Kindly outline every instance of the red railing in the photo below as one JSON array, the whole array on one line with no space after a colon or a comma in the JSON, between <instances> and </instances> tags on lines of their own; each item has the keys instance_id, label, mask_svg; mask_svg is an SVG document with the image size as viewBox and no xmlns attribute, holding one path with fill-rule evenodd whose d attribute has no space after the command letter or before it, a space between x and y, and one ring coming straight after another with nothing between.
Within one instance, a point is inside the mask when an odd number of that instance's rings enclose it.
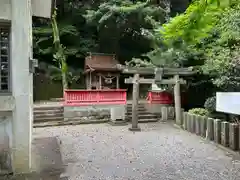
<instances>
[{"instance_id":1,"label":"red railing","mask_svg":"<svg viewBox=\"0 0 240 180\"><path fill-rule=\"evenodd\" d=\"M126 90L122 89L113 89L109 90L65 90L64 93L64 105L67 106L77 106L96 105L109 105L114 104L112 105L122 104L126 104L127 100L127 97Z\"/></svg>"},{"instance_id":2,"label":"red railing","mask_svg":"<svg viewBox=\"0 0 240 180\"><path fill-rule=\"evenodd\" d=\"M148 91L148 95L147 99L148 103L153 104L163 104L168 105L173 104L173 99L172 94L164 91L160 92L150 91L149 93Z\"/></svg>"}]
</instances>

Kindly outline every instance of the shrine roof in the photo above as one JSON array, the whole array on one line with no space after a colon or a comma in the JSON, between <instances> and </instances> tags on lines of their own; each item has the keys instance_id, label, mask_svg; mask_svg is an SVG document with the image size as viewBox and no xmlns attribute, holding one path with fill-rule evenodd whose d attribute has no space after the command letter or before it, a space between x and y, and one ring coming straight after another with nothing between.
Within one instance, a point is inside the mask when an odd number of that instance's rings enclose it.
<instances>
[{"instance_id":1,"label":"shrine roof","mask_svg":"<svg viewBox=\"0 0 240 180\"><path fill-rule=\"evenodd\" d=\"M85 58L85 72L88 71L94 70L105 71L119 71L117 67L117 64L119 64L119 61L116 59L114 54L110 54L96 53L90 53L90 55Z\"/></svg>"}]
</instances>

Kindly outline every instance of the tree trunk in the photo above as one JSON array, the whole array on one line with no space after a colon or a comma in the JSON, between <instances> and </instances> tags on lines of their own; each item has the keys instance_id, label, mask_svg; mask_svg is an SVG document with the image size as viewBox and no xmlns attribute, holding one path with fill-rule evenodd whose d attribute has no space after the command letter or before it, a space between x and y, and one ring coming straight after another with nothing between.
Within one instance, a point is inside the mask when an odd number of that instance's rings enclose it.
<instances>
[{"instance_id":1,"label":"tree trunk","mask_svg":"<svg viewBox=\"0 0 240 180\"><path fill-rule=\"evenodd\" d=\"M59 32L57 24L56 19L57 12L55 8L53 15L52 16L52 21L53 35L54 41L53 43L55 47L55 59L58 61L59 67L61 70L62 81L63 93L63 97L64 95L64 90L67 89L68 89L67 72L67 68L66 57L64 53L64 48L62 44L60 43L60 39Z\"/></svg>"}]
</instances>

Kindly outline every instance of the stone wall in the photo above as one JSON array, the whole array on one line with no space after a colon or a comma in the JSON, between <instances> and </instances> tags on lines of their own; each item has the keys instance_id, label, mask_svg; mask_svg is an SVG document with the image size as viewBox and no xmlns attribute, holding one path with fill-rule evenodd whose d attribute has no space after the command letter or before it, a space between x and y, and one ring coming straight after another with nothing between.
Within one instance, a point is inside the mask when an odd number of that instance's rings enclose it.
<instances>
[{"instance_id":1,"label":"stone wall","mask_svg":"<svg viewBox=\"0 0 240 180\"><path fill-rule=\"evenodd\" d=\"M125 118L125 105L92 105L88 106L65 106L64 109L64 120L80 120L87 121L108 120L113 120L120 119L124 120Z\"/></svg>"},{"instance_id":2,"label":"stone wall","mask_svg":"<svg viewBox=\"0 0 240 180\"><path fill-rule=\"evenodd\" d=\"M97 105L93 106L81 106L77 107L73 106L65 106L64 109L64 120L84 120L82 121L97 120L110 119L111 107L107 106L102 106Z\"/></svg>"}]
</instances>

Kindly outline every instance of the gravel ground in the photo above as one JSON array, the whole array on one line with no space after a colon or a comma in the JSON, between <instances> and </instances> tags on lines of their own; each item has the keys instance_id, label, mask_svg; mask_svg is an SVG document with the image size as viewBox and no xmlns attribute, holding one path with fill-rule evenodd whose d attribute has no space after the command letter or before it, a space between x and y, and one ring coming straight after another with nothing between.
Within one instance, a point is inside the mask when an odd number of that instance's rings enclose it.
<instances>
[{"instance_id":1,"label":"gravel ground","mask_svg":"<svg viewBox=\"0 0 240 180\"><path fill-rule=\"evenodd\" d=\"M63 160L66 168L62 176L69 180L240 180L240 163L239 159L230 155L225 151L206 141L196 136L182 130L173 127L172 125L163 123L153 123L149 124L141 124L142 132L138 132L134 133L129 131L127 126L111 126L107 124L83 125L76 126L54 127L34 129L34 137L45 137L56 136L61 142L60 146Z\"/></svg>"}]
</instances>

